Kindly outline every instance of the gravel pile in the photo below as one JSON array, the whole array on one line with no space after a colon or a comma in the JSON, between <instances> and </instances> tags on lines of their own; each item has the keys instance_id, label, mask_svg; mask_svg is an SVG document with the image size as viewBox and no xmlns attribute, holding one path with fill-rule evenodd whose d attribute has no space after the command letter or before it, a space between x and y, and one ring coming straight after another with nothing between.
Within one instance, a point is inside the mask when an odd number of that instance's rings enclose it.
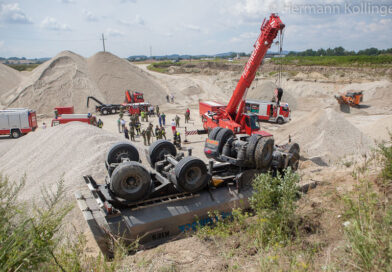
<instances>
[{"instance_id":1,"label":"gravel pile","mask_svg":"<svg viewBox=\"0 0 392 272\"><path fill-rule=\"evenodd\" d=\"M52 115L54 106L74 106L76 112L87 112L86 103L87 96L93 96L105 103L113 103L120 104L124 102L126 89L141 91L145 94L145 99L154 104L163 102L166 93L148 74L129 62L110 53L99 52L87 60L81 56L69 51L63 51L53 58L37 67L27 78L16 87L3 94L3 103L9 107L25 107L34 109L40 114ZM91 102L89 112L94 110L95 104Z\"/></svg>"},{"instance_id":2,"label":"gravel pile","mask_svg":"<svg viewBox=\"0 0 392 272\"><path fill-rule=\"evenodd\" d=\"M286 135L290 134L293 141L299 144L303 153L310 158L316 157L320 158L323 162L328 164L335 162L339 159L349 155L355 155L367 153L373 144L372 140L366 136L357 128L346 119L343 114L330 109L322 110L318 109L301 118L289 123L282 134Z\"/></svg>"}]
</instances>

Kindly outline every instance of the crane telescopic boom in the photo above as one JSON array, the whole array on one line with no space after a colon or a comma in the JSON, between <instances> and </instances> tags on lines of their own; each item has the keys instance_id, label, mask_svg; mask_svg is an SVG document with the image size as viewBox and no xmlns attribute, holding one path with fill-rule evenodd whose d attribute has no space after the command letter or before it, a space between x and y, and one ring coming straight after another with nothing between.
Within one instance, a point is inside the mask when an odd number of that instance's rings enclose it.
<instances>
[{"instance_id":1,"label":"crane telescopic boom","mask_svg":"<svg viewBox=\"0 0 392 272\"><path fill-rule=\"evenodd\" d=\"M255 48L250 57L245 67L240 79L226 108L225 107L225 112L238 122L241 116L242 111L241 106L237 114L237 109L241 102L245 99L246 91L250 86L262 61L265 56L267 51L271 46L279 31L282 31L285 26L282 22L278 15L272 13L268 21L264 20L261 29L261 33L258 38L254 46Z\"/></svg>"}]
</instances>

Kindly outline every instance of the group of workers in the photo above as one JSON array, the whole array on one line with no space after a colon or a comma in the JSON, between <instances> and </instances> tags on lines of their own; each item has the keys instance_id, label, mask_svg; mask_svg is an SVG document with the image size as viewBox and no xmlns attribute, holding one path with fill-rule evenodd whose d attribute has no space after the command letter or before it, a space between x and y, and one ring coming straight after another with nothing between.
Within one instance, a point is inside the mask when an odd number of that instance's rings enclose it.
<instances>
[{"instance_id":1,"label":"group of workers","mask_svg":"<svg viewBox=\"0 0 392 272\"><path fill-rule=\"evenodd\" d=\"M134 114L130 115L129 129L122 115L120 117L117 122L118 128L119 133L124 133L125 138L135 142L135 136L139 136L143 137L144 145L150 145L153 137L156 137L156 140L162 139L166 139L166 133L165 129L166 121L166 117L165 113L159 113L159 106L149 108L145 111L141 111L140 114ZM181 148L181 139L180 132L176 130L179 127L180 117L177 115L172 119L171 126L173 134L173 143L179 148ZM148 117L153 115L156 114L158 118L159 125L154 128L153 124L148 120ZM189 107L185 113L185 122L188 123L190 118L190 112ZM141 128L141 122L148 122L147 128Z\"/></svg>"}]
</instances>

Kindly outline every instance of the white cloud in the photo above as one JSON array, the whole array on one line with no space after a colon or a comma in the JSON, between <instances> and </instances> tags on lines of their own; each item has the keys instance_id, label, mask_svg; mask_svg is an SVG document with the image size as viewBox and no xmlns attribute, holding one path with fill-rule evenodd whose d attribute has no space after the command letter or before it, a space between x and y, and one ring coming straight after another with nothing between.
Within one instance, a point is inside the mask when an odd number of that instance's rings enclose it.
<instances>
[{"instance_id":1,"label":"white cloud","mask_svg":"<svg viewBox=\"0 0 392 272\"><path fill-rule=\"evenodd\" d=\"M122 3L135 3L138 1L136 0L121 0Z\"/></svg>"},{"instance_id":2,"label":"white cloud","mask_svg":"<svg viewBox=\"0 0 392 272\"><path fill-rule=\"evenodd\" d=\"M124 32L120 31L121 30L111 28L107 28L105 32L108 35L106 36L117 37L123 36L125 35Z\"/></svg>"},{"instance_id":3,"label":"white cloud","mask_svg":"<svg viewBox=\"0 0 392 272\"><path fill-rule=\"evenodd\" d=\"M233 43L242 41L247 40L256 40L257 36L258 38L259 33L253 32L246 32L241 34L237 37L233 37L231 40L230 38L230 42L234 42Z\"/></svg>"},{"instance_id":4,"label":"white cloud","mask_svg":"<svg viewBox=\"0 0 392 272\"><path fill-rule=\"evenodd\" d=\"M26 16L26 15L20 8L18 3L14 3L12 4L1 4L0 9L0 21L3 21L7 23L22 24L31 24L32 20Z\"/></svg>"},{"instance_id":5,"label":"white cloud","mask_svg":"<svg viewBox=\"0 0 392 272\"><path fill-rule=\"evenodd\" d=\"M60 0L61 3L68 4L75 3L75 0Z\"/></svg>"},{"instance_id":6,"label":"white cloud","mask_svg":"<svg viewBox=\"0 0 392 272\"><path fill-rule=\"evenodd\" d=\"M71 30L70 26L66 24L62 24L58 22L55 18L51 17L47 17L41 22L40 26L45 29L57 31L69 31Z\"/></svg>"},{"instance_id":7,"label":"white cloud","mask_svg":"<svg viewBox=\"0 0 392 272\"><path fill-rule=\"evenodd\" d=\"M189 24L184 25L185 28L189 30L200 32L201 30L202 29L198 26L193 25Z\"/></svg>"},{"instance_id":8,"label":"white cloud","mask_svg":"<svg viewBox=\"0 0 392 272\"><path fill-rule=\"evenodd\" d=\"M4 46L4 41L0 41L0 48Z\"/></svg>"},{"instance_id":9,"label":"white cloud","mask_svg":"<svg viewBox=\"0 0 392 272\"><path fill-rule=\"evenodd\" d=\"M98 16L97 16L90 11L86 10L83 10L83 13L86 20L92 22L98 21Z\"/></svg>"},{"instance_id":10,"label":"white cloud","mask_svg":"<svg viewBox=\"0 0 392 272\"><path fill-rule=\"evenodd\" d=\"M128 26L139 25L143 26L145 25L145 21L144 20L140 15L136 15L134 19L132 20L126 20L128 19L123 20L119 20L118 22L123 25Z\"/></svg>"}]
</instances>

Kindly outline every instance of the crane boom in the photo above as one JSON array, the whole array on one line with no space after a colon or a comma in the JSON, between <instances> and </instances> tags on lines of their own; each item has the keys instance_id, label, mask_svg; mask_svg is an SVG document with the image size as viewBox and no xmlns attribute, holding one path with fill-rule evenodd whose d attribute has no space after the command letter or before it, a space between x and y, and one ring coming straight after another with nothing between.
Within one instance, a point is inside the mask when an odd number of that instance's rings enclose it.
<instances>
[{"instance_id":1,"label":"crane boom","mask_svg":"<svg viewBox=\"0 0 392 272\"><path fill-rule=\"evenodd\" d=\"M254 46L255 48L250 57L245 67L240 79L226 108L225 112L233 118L237 120L239 116L238 115L236 119L236 111L241 102L246 94L246 91L250 86L256 74L257 70L261 63L267 51L271 46L279 31L282 31L285 26L282 22L278 15L272 13L268 21L264 19L263 23L261 27L261 33L258 38ZM239 109L238 114L241 114Z\"/></svg>"}]
</instances>

